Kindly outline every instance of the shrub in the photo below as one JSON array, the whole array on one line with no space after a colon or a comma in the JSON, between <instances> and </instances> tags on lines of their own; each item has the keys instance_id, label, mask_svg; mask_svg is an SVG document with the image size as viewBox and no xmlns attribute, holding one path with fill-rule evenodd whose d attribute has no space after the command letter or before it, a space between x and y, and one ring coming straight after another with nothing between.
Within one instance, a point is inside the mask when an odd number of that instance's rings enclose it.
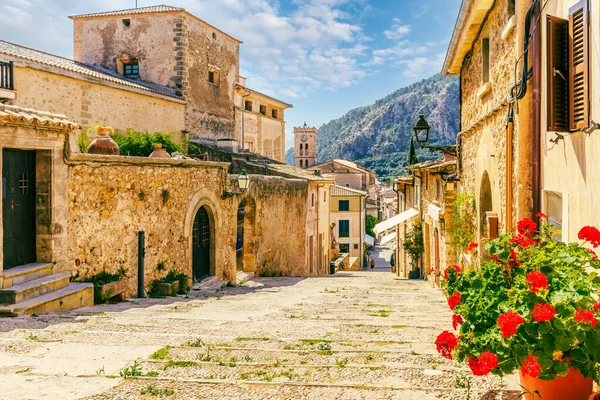
<instances>
[{"instance_id":1,"label":"shrub","mask_svg":"<svg viewBox=\"0 0 600 400\"><path fill-rule=\"evenodd\" d=\"M456 199L453 206L452 223L452 227L451 236L454 249L458 252L464 251L475 238L476 228L475 220L476 210L474 196L467 194L459 194Z\"/></svg>"},{"instance_id":2,"label":"shrub","mask_svg":"<svg viewBox=\"0 0 600 400\"><path fill-rule=\"evenodd\" d=\"M403 247L410 257L412 270L417 271L419 267L419 261L421 256L424 251L424 244L422 232L422 226L419 224L415 224L412 230L406 233L405 240L403 244Z\"/></svg>"},{"instance_id":3,"label":"shrub","mask_svg":"<svg viewBox=\"0 0 600 400\"><path fill-rule=\"evenodd\" d=\"M370 215L366 215L366 221L365 225L367 234L373 237L377 237L374 231L374 227L379 223L379 220L375 217Z\"/></svg>"},{"instance_id":4,"label":"shrub","mask_svg":"<svg viewBox=\"0 0 600 400\"><path fill-rule=\"evenodd\" d=\"M152 134L145 132L138 132L132 129L129 129L124 132L115 132L110 135L113 140L118 144L121 155L147 157L154 151L154 144L162 144L165 149L171 154L175 152L184 153L182 145L175 143L172 139L170 134L157 132Z\"/></svg>"}]
</instances>

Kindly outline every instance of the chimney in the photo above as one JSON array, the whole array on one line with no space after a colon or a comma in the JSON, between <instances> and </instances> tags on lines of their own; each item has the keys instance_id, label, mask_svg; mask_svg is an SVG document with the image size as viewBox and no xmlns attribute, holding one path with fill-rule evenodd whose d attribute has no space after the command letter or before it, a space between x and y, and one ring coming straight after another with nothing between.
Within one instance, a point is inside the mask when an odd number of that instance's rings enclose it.
<instances>
[{"instance_id":1,"label":"chimney","mask_svg":"<svg viewBox=\"0 0 600 400\"><path fill-rule=\"evenodd\" d=\"M317 176L321 177L322 175L322 170L318 169L314 170L314 175Z\"/></svg>"}]
</instances>

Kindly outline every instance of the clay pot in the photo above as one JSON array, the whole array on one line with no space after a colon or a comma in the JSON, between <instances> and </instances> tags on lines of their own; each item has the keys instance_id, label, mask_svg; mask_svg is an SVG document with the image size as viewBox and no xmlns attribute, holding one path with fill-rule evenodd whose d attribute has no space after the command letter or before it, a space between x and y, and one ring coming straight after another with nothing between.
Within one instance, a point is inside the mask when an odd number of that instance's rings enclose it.
<instances>
[{"instance_id":1,"label":"clay pot","mask_svg":"<svg viewBox=\"0 0 600 400\"><path fill-rule=\"evenodd\" d=\"M600 391L598 392L597 392L593 394L589 397L589 400L600 400Z\"/></svg>"},{"instance_id":2,"label":"clay pot","mask_svg":"<svg viewBox=\"0 0 600 400\"><path fill-rule=\"evenodd\" d=\"M537 378L533 378L527 375L525 377L520 371L520 382L523 387L523 392L527 392L532 394L538 391L543 400L583 400L594 399L590 396L593 391L593 379L584 377L580 371L571 367L568 371L567 375L563 377L558 376L553 380L544 380ZM522 398L526 400L540 399L536 394L535 397L526 393Z\"/></svg>"},{"instance_id":3,"label":"clay pot","mask_svg":"<svg viewBox=\"0 0 600 400\"><path fill-rule=\"evenodd\" d=\"M154 144L154 151L150 154L149 158L169 159L171 158L171 156L162 146L162 144Z\"/></svg>"},{"instance_id":4,"label":"clay pot","mask_svg":"<svg viewBox=\"0 0 600 400\"><path fill-rule=\"evenodd\" d=\"M88 153L91 154L114 155L120 155L119 147L118 146L109 135L111 129L108 127L99 127L97 131L97 137L92 142L88 148Z\"/></svg>"}]
</instances>

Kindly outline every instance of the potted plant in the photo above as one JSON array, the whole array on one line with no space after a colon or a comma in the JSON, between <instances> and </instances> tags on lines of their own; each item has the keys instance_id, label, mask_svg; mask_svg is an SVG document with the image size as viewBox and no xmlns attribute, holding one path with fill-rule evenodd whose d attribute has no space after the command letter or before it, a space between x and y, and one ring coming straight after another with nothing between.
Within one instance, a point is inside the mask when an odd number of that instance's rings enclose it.
<instances>
[{"instance_id":1,"label":"potted plant","mask_svg":"<svg viewBox=\"0 0 600 400\"><path fill-rule=\"evenodd\" d=\"M405 240L403 244L404 250L408 253L410 260L411 271L409 271L409 279L420 279L419 261L424 250L424 245L422 231L422 226L419 224L414 224L413 229L406 233Z\"/></svg>"},{"instance_id":2,"label":"potted plant","mask_svg":"<svg viewBox=\"0 0 600 400\"><path fill-rule=\"evenodd\" d=\"M531 399L539 393L543 399L587 399L592 392L593 380L598 381L599 372L596 366L600 361L600 330L597 319L600 305L597 301L600 279L591 269L600 267L600 262L593 250L585 246L598 247L600 243L600 231L593 227L583 227L578 236L584 243L565 243L552 239L557 233L553 225L547 223L546 215L539 213L542 224L539 229L531 219L519 220L516 234L506 234L486 243L485 248L490 253L490 261L482 261L480 268L463 271L456 265L448 266L444 273L443 285L449 306L453 311L452 324L457 334L446 330L436 339L436 347L442 356L467 363L475 375L493 374L503 376L518 370L526 399Z\"/></svg>"},{"instance_id":3,"label":"potted plant","mask_svg":"<svg viewBox=\"0 0 600 400\"><path fill-rule=\"evenodd\" d=\"M110 273L104 270L94 275L79 280L79 273L72 278L73 281L90 282L94 284L94 304L101 304L116 300L125 300L125 294L127 290L126 272L122 266L116 273Z\"/></svg>"},{"instance_id":4,"label":"potted plant","mask_svg":"<svg viewBox=\"0 0 600 400\"><path fill-rule=\"evenodd\" d=\"M189 277L185 274L171 269L163 278L153 281L151 285L150 296L153 297L174 296L178 294L185 294L190 290L189 281Z\"/></svg>"}]
</instances>

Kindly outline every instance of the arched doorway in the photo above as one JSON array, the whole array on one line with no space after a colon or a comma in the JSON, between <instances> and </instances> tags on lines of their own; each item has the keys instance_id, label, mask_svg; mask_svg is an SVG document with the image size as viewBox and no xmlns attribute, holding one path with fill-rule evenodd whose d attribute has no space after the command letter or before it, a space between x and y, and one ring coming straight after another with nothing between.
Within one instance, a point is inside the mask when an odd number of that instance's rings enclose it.
<instances>
[{"instance_id":1,"label":"arched doorway","mask_svg":"<svg viewBox=\"0 0 600 400\"><path fill-rule=\"evenodd\" d=\"M243 271L244 251L244 227L245 213L246 201L245 199L240 202L238 207L237 216L236 242L236 271Z\"/></svg>"},{"instance_id":2,"label":"arched doorway","mask_svg":"<svg viewBox=\"0 0 600 400\"><path fill-rule=\"evenodd\" d=\"M211 221L209 213L205 206L202 206L197 212L194 220L192 236L193 250L193 265L192 263L193 279L195 283L210 275L211 247Z\"/></svg>"},{"instance_id":3,"label":"arched doorway","mask_svg":"<svg viewBox=\"0 0 600 400\"><path fill-rule=\"evenodd\" d=\"M484 171L481 182L479 198L479 228L480 238L489 237L489 232L487 232L486 212L491 211L493 207L492 198L491 182L487 171Z\"/></svg>"}]
</instances>

